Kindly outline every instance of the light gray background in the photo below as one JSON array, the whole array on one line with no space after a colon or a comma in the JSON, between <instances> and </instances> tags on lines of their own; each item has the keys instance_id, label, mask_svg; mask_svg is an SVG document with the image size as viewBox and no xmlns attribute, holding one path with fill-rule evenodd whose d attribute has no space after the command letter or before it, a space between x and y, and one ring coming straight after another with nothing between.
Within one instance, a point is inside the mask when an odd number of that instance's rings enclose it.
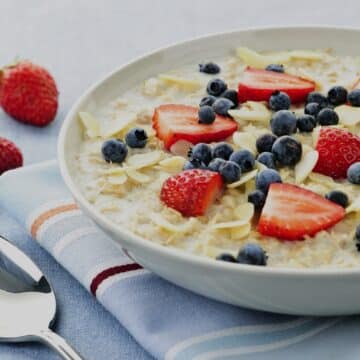
<instances>
[{"instance_id":1,"label":"light gray background","mask_svg":"<svg viewBox=\"0 0 360 360\"><path fill-rule=\"evenodd\" d=\"M40 129L20 124L8 117L0 110L0 135L12 139L22 148L26 164L54 158L56 154L56 138L64 116L78 96L91 84L119 65L144 53L171 43L214 32L220 32L246 27L281 25L321 25L360 26L360 0L304 0L300 1L282 0L132 0L0 0L0 64L11 62L15 56L30 59L47 67L55 77L60 93L60 108L55 122L46 128ZM57 289L60 311L58 331L71 340L78 349L89 358L124 359L143 359L148 358L114 319L98 306L74 280L26 237L22 229L0 212L1 233L14 239L37 261ZM40 346L0 346L0 359L51 359L56 357ZM80 311L84 321L75 320L72 314ZM92 334L92 347L87 344Z\"/></svg>"}]
</instances>

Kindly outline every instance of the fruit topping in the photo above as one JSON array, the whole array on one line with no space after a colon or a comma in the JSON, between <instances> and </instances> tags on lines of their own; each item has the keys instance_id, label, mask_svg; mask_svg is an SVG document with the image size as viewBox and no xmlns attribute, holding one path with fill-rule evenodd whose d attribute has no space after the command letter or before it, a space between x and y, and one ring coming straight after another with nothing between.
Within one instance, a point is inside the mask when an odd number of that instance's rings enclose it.
<instances>
[{"instance_id":1,"label":"fruit topping","mask_svg":"<svg viewBox=\"0 0 360 360\"><path fill-rule=\"evenodd\" d=\"M332 109L328 108L324 108L318 113L316 118L318 123L323 126L336 125L338 124L339 120L338 114Z\"/></svg>"},{"instance_id":2,"label":"fruit topping","mask_svg":"<svg viewBox=\"0 0 360 360\"><path fill-rule=\"evenodd\" d=\"M201 107L206 105L211 106L212 106L216 99L216 97L211 95L209 95L204 97L203 97L200 102L199 106Z\"/></svg>"},{"instance_id":3,"label":"fruit topping","mask_svg":"<svg viewBox=\"0 0 360 360\"><path fill-rule=\"evenodd\" d=\"M235 257L231 254L227 253L223 253L219 254L216 258L216 260L224 261L227 262L236 263L237 261Z\"/></svg>"},{"instance_id":4,"label":"fruit topping","mask_svg":"<svg viewBox=\"0 0 360 360\"><path fill-rule=\"evenodd\" d=\"M250 243L241 248L238 254L237 258L237 262L241 264L256 265L265 266L267 263L267 257L266 253L259 245Z\"/></svg>"},{"instance_id":5,"label":"fruit topping","mask_svg":"<svg viewBox=\"0 0 360 360\"><path fill-rule=\"evenodd\" d=\"M217 74L221 71L220 66L212 62L207 62L209 63L199 64L199 71L208 74Z\"/></svg>"},{"instance_id":6,"label":"fruit topping","mask_svg":"<svg viewBox=\"0 0 360 360\"><path fill-rule=\"evenodd\" d=\"M320 231L325 230L336 224L345 216L345 212L344 208L332 202L313 192L291 184L272 184L269 189L265 204L260 217L257 229L261 234L287 240L298 240L302 239L306 236L313 236Z\"/></svg>"},{"instance_id":7,"label":"fruit topping","mask_svg":"<svg viewBox=\"0 0 360 360\"><path fill-rule=\"evenodd\" d=\"M249 150L243 149L244 150L239 150L232 153L229 159L229 160L234 162L238 164L240 166L241 170L242 173L247 172L253 169L255 164L255 158L253 154Z\"/></svg>"},{"instance_id":8,"label":"fruit topping","mask_svg":"<svg viewBox=\"0 0 360 360\"><path fill-rule=\"evenodd\" d=\"M161 105L155 109L153 117L153 127L156 131L157 137L163 141L166 149L168 149L175 143L180 140L185 140L194 144L201 142L210 142L223 140L233 134L237 129L237 124L232 119L217 115L215 121L211 124L199 124L198 108L192 106L168 104L169 105Z\"/></svg>"},{"instance_id":9,"label":"fruit topping","mask_svg":"<svg viewBox=\"0 0 360 360\"><path fill-rule=\"evenodd\" d=\"M190 159L196 159L202 162L206 165L212 160L212 151L211 147L207 144L203 143L198 143L190 149L188 155Z\"/></svg>"},{"instance_id":10,"label":"fruit topping","mask_svg":"<svg viewBox=\"0 0 360 360\"><path fill-rule=\"evenodd\" d=\"M221 94L221 97L230 100L234 105L234 107L237 107L239 103L238 96L238 92L235 90L231 89L227 89L226 91Z\"/></svg>"},{"instance_id":11,"label":"fruit topping","mask_svg":"<svg viewBox=\"0 0 360 360\"><path fill-rule=\"evenodd\" d=\"M333 105L336 106L346 103L347 101L348 92L347 91L344 87L340 86L335 86L331 88L330 88L328 92L328 102Z\"/></svg>"},{"instance_id":12,"label":"fruit topping","mask_svg":"<svg viewBox=\"0 0 360 360\"><path fill-rule=\"evenodd\" d=\"M210 162L208 166L208 170L215 171L215 172L219 172L220 168L226 161L224 159L220 158L215 158Z\"/></svg>"},{"instance_id":13,"label":"fruit topping","mask_svg":"<svg viewBox=\"0 0 360 360\"><path fill-rule=\"evenodd\" d=\"M315 117L315 119L322 108L322 106L315 102L309 102L311 103L307 103L304 109L304 113Z\"/></svg>"},{"instance_id":14,"label":"fruit topping","mask_svg":"<svg viewBox=\"0 0 360 360\"><path fill-rule=\"evenodd\" d=\"M273 92L269 100L269 106L271 110L276 111L283 110L287 110L290 108L291 102L290 97L284 92L279 91L277 90L278 91Z\"/></svg>"},{"instance_id":15,"label":"fruit topping","mask_svg":"<svg viewBox=\"0 0 360 360\"><path fill-rule=\"evenodd\" d=\"M347 195L343 192L338 190L335 190L331 191L325 195L325 198L345 208L349 205L349 199Z\"/></svg>"},{"instance_id":16,"label":"fruit topping","mask_svg":"<svg viewBox=\"0 0 360 360\"><path fill-rule=\"evenodd\" d=\"M297 164L300 160L302 156L302 144L296 139L290 136L282 136L275 141L272 147L272 152L274 155L276 160L280 165L287 166L293 166Z\"/></svg>"},{"instance_id":17,"label":"fruit topping","mask_svg":"<svg viewBox=\"0 0 360 360\"><path fill-rule=\"evenodd\" d=\"M213 103L212 107L216 114L225 116L229 116L228 111L234 107L234 103L230 100L225 98L219 98Z\"/></svg>"},{"instance_id":18,"label":"fruit topping","mask_svg":"<svg viewBox=\"0 0 360 360\"><path fill-rule=\"evenodd\" d=\"M227 85L223 80L219 79L211 79L207 85L207 92L209 95L216 96L220 96L226 89L227 91Z\"/></svg>"},{"instance_id":19,"label":"fruit topping","mask_svg":"<svg viewBox=\"0 0 360 360\"><path fill-rule=\"evenodd\" d=\"M275 142L277 138L275 135L271 134L265 134L261 136L256 140L256 146L257 150L259 153L266 152L270 152L272 148L273 143Z\"/></svg>"},{"instance_id":20,"label":"fruit topping","mask_svg":"<svg viewBox=\"0 0 360 360\"><path fill-rule=\"evenodd\" d=\"M360 162L356 162L349 167L347 171L347 177L349 182L355 184L359 185L360 183Z\"/></svg>"},{"instance_id":21,"label":"fruit topping","mask_svg":"<svg viewBox=\"0 0 360 360\"><path fill-rule=\"evenodd\" d=\"M352 106L359 107L360 107L360 88L359 88L352 90L348 95L348 100Z\"/></svg>"},{"instance_id":22,"label":"fruit topping","mask_svg":"<svg viewBox=\"0 0 360 360\"><path fill-rule=\"evenodd\" d=\"M260 154L259 154L257 158L257 161L262 164L263 164L268 168L272 169L276 169L276 165L275 164L276 162L274 154L270 152L264 152Z\"/></svg>"},{"instance_id":23,"label":"fruit topping","mask_svg":"<svg viewBox=\"0 0 360 360\"><path fill-rule=\"evenodd\" d=\"M300 132L312 132L313 130L316 126L316 120L314 116L306 114L302 115L297 118L297 127Z\"/></svg>"},{"instance_id":24,"label":"fruit topping","mask_svg":"<svg viewBox=\"0 0 360 360\"><path fill-rule=\"evenodd\" d=\"M138 128L133 128L126 134L125 139L127 145L131 148L144 148L147 142L148 138L148 137L144 129Z\"/></svg>"},{"instance_id":25,"label":"fruit topping","mask_svg":"<svg viewBox=\"0 0 360 360\"><path fill-rule=\"evenodd\" d=\"M265 70L270 71L281 73L284 73L284 66L281 64L268 64L270 65L266 66Z\"/></svg>"},{"instance_id":26,"label":"fruit topping","mask_svg":"<svg viewBox=\"0 0 360 360\"><path fill-rule=\"evenodd\" d=\"M256 177L255 180L256 189L262 191L266 195L271 184L276 183L282 183L282 180L280 175L276 170L272 169L266 169L259 172Z\"/></svg>"},{"instance_id":27,"label":"fruit topping","mask_svg":"<svg viewBox=\"0 0 360 360\"><path fill-rule=\"evenodd\" d=\"M198 114L199 118L199 123L206 124L211 124L215 121L216 115L212 107L208 105L203 105L205 106L200 107Z\"/></svg>"},{"instance_id":28,"label":"fruit topping","mask_svg":"<svg viewBox=\"0 0 360 360\"><path fill-rule=\"evenodd\" d=\"M105 141L102 146L101 151L106 162L118 163L122 163L125 159L128 153L128 149L126 145L123 141L116 139L111 139L106 141Z\"/></svg>"},{"instance_id":29,"label":"fruit topping","mask_svg":"<svg viewBox=\"0 0 360 360\"><path fill-rule=\"evenodd\" d=\"M272 71L256 69L249 67L247 67L244 72L242 78L239 83L238 89L239 95L239 100L242 102L250 100L259 101L268 101L273 92L277 90L287 93L290 98L292 103L304 102L308 94L315 89L315 82L301 78L296 76L283 73L279 73Z\"/></svg>"},{"instance_id":30,"label":"fruit topping","mask_svg":"<svg viewBox=\"0 0 360 360\"><path fill-rule=\"evenodd\" d=\"M221 164L219 168L219 172L223 178L226 183L229 184L233 183L239 180L241 175L241 170L240 166L236 163L232 161L225 161L225 162Z\"/></svg>"},{"instance_id":31,"label":"fruit topping","mask_svg":"<svg viewBox=\"0 0 360 360\"><path fill-rule=\"evenodd\" d=\"M215 158L220 158L226 160L228 160L230 156L233 152L233 148L229 144L225 142L223 142L216 144L213 148L212 152L212 156L215 160Z\"/></svg>"},{"instance_id":32,"label":"fruit topping","mask_svg":"<svg viewBox=\"0 0 360 360\"><path fill-rule=\"evenodd\" d=\"M209 208L222 192L223 182L222 178L218 173L206 170L198 169L184 171L167 179L163 184L160 195L160 198L167 206L176 210L184 216L199 216L204 215Z\"/></svg>"},{"instance_id":33,"label":"fruit topping","mask_svg":"<svg viewBox=\"0 0 360 360\"><path fill-rule=\"evenodd\" d=\"M318 92L312 91L314 92L309 93L306 99L306 104L311 103L316 103L320 105L320 108L323 108L328 106L328 99L322 94Z\"/></svg>"},{"instance_id":34,"label":"fruit topping","mask_svg":"<svg viewBox=\"0 0 360 360\"><path fill-rule=\"evenodd\" d=\"M20 167L23 165L23 157L21 152L19 148L11 141L7 139L0 137L0 175L6 171Z\"/></svg>"},{"instance_id":35,"label":"fruit topping","mask_svg":"<svg viewBox=\"0 0 360 360\"><path fill-rule=\"evenodd\" d=\"M262 191L258 190L255 190L248 194L248 202L252 203L254 205L254 209L257 211L260 211L264 205L265 204L266 196Z\"/></svg>"},{"instance_id":36,"label":"fruit topping","mask_svg":"<svg viewBox=\"0 0 360 360\"><path fill-rule=\"evenodd\" d=\"M297 122L296 117L293 112L292 112L288 110L280 110L273 115L270 122L271 129L274 134L278 136L286 135L290 135L296 131Z\"/></svg>"},{"instance_id":37,"label":"fruit topping","mask_svg":"<svg viewBox=\"0 0 360 360\"><path fill-rule=\"evenodd\" d=\"M337 179L346 178L348 169L353 163L360 161L360 138L357 136L345 130L338 128L329 128L321 128L319 134L316 145L316 149L319 154L319 158L314 170L314 171L331 177Z\"/></svg>"}]
</instances>

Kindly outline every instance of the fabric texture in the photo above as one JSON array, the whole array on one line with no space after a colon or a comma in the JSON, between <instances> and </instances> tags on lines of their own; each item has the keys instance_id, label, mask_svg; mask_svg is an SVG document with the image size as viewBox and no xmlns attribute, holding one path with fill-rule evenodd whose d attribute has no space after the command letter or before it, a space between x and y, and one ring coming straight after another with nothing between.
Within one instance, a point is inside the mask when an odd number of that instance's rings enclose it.
<instances>
[{"instance_id":1,"label":"fabric texture","mask_svg":"<svg viewBox=\"0 0 360 360\"><path fill-rule=\"evenodd\" d=\"M223 304L197 295L173 285L144 269L125 256L117 245L103 233L78 209L64 185L55 162L48 162L9 172L0 178L0 205L21 224L32 237L65 268L101 303L105 306L151 356L160 359L255 359L301 359L309 357L322 359L333 358L354 359L360 352L355 329L359 328L359 318L330 318L294 317L254 311ZM88 324L89 332L96 331L96 325ZM77 303L78 290L71 296ZM86 322L85 309L82 313ZM139 353L139 358L146 355Z\"/></svg>"}]
</instances>

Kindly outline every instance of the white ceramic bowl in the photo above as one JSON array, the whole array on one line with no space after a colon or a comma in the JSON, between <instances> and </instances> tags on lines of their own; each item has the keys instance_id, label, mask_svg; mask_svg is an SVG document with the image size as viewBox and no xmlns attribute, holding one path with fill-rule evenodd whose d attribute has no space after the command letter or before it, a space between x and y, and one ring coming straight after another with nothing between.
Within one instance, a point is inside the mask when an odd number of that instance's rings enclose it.
<instances>
[{"instance_id":1,"label":"white ceramic bowl","mask_svg":"<svg viewBox=\"0 0 360 360\"><path fill-rule=\"evenodd\" d=\"M289 314L324 315L360 313L360 268L331 270L272 268L242 265L216 261L162 246L135 235L111 222L95 209L82 195L73 179L74 157L78 151L81 140L81 131L77 117L78 112L95 106L99 106L113 99L127 89L156 74L190 63L196 64L204 59L214 59L224 56L237 46L246 46L259 50L305 49L332 48L339 54L360 55L360 30L350 29L307 27L274 28L245 30L208 36L165 48L140 58L118 69L93 86L81 96L66 117L59 137L58 148L59 163L64 180L78 204L88 216L116 242L131 253L138 263L173 283L208 297L232 304L256 309Z\"/></svg>"}]
</instances>

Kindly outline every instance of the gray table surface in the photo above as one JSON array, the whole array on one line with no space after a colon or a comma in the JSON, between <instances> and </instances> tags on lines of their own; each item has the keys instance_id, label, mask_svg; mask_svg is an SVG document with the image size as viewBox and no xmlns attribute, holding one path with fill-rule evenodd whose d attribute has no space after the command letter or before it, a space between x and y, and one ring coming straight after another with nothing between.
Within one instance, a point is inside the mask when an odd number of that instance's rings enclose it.
<instances>
[{"instance_id":1,"label":"gray table surface","mask_svg":"<svg viewBox=\"0 0 360 360\"><path fill-rule=\"evenodd\" d=\"M219 32L246 27L278 25L321 25L360 26L359 18L360 2L356 0L331 1L315 0L303 0L298 2L286 0L253 0L249 1L237 0L216 1L212 0L105 0L101 1L83 0L60 0L56 1L42 0L0 0L0 64L6 64L17 56L30 59L47 67L55 76L60 92L60 108L55 122L46 128L39 129L17 123L0 111L0 135L12 139L22 148L26 165L53 158L56 154L56 138L64 116L78 96L92 83L120 64L151 50L168 44L213 32ZM70 275L56 275L63 271L44 254L39 255L40 249L34 245L26 250L40 262L53 281L72 282ZM60 296L60 302L63 307L63 321L60 329L63 334L72 335L68 327L81 326L71 323L71 311L76 311L76 303L66 300L66 296ZM119 349L112 349L118 356L107 354L108 358L120 358L125 359L134 357L133 341L129 336L128 347L119 344ZM19 238L25 236L4 214L0 214L1 224L7 224L2 232ZM95 304L89 304L98 313L97 320L101 318L103 329L107 324L115 328L114 320ZM80 298L88 295L74 281L72 289ZM9 348L0 348L0 359L9 359ZM86 331L79 331L79 343L87 336ZM148 358L141 350L137 350L136 358ZM25 359L27 352L25 347L22 355L17 355L15 359ZM123 329L119 326L119 335L126 336ZM89 313L87 321L92 321Z\"/></svg>"}]
</instances>

